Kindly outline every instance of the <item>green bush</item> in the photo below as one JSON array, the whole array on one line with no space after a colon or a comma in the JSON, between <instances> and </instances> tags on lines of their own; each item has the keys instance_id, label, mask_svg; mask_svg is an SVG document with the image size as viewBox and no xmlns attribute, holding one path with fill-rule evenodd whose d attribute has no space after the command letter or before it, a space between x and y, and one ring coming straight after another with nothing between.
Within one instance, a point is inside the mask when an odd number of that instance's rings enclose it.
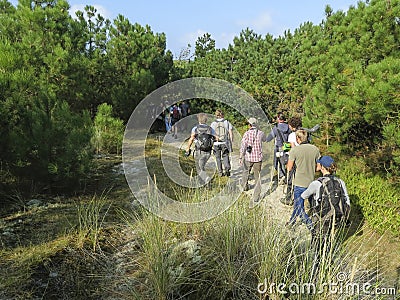
<instances>
[{"instance_id":1,"label":"green bush","mask_svg":"<svg viewBox=\"0 0 400 300\"><path fill-rule=\"evenodd\" d=\"M346 183L347 188L352 201L361 206L363 214L368 223L381 232L385 231L389 231L396 236L399 236L400 228L400 204L398 200L400 199L400 192L392 183L376 175L367 175L366 167L358 158L354 158L347 161L339 175Z\"/></svg>"},{"instance_id":2,"label":"green bush","mask_svg":"<svg viewBox=\"0 0 400 300\"><path fill-rule=\"evenodd\" d=\"M113 112L113 109L111 105L104 103L98 106L98 110L96 116L94 120L94 127L95 131L94 136L92 141L97 153L103 152L104 153L120 154L122 147L123 132L124 130L123 121L112 116Z\"/></svg>"}]
</instances>

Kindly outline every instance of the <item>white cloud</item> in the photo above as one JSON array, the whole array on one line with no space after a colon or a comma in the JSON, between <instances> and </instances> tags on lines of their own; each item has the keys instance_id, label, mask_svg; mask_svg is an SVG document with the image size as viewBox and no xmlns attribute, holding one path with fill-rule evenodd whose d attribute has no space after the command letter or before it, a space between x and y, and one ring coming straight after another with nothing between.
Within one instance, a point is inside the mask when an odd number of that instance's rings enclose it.
<instances>
[{"instance_id":1,"label":"white cloud","mask_svg":"<svg viewBox=\"0 0 400 300\"><path fill-rule=\"evenodd\" d=\"M237 33L228 33L222 32L224 33L220 33L218 36L214 38L216 41L216 48L228 48L229 43L230 44L233 44L233 41L234 37L240 35Z\"/></svg>"},{"instance_id":2,"label":"white cloud","mask_svg":"<svg viewBox=\"0 0 400 300\"><path fill-rule=\"evenodd\" d=\"M225 33L225 32L214 34L201 29L196 30L196 31L184 34L179 40L180 45L185 45L189 44L193 47L191 48L194 49L197 39L207 33L210 33L212 40L213 38L216 42L216 48L227 48L229 44L233 44L233 38L239 34L231 33Z\"/></svg>"},{"instance_id":3,"label":"white cloud","mask_svg":"<svg viewBox=\"0 0 400 300\"><path fill-rule=\"evenodd\" d=\"M85 11L84 9L87 5L91 5L92 6L97 10L96 15L99 14L105 18L106 19L112 19L112 13L106 9L106 8L101 5L97 4L74 4L76 5L72 5L69 11L70 15L75 18L76 14L75 14L78 10L83 12Z\"/></svg>"},{"instance_id":4,"label":"white cloud","mask_svg":"<svg viewBox=\"0 0 400 300\"><path fill-rule=\"evenodd\" d=\"M195 45L196 40L197 42L198 37L200 37L207 33L208 32L201 29L199 29L194 32L190 32L185 34L180 38L180 42L185 45L190 44L193 48Z\"/></svg>"},{"instance_id":5,"label":"white cloud","mask_svg":"<svg viewBox=\"0 0 400 300\"><path fill-rule=\"evenodd\" d=\"M237 22L239 26L241 26L243 30L245 27L249 27L249 28L254 30L259 33L263 32L273 27L273 23L271 15L267 12L263 12L254 18L253 19L241 20Z\"/></svg>"}]
</instances>

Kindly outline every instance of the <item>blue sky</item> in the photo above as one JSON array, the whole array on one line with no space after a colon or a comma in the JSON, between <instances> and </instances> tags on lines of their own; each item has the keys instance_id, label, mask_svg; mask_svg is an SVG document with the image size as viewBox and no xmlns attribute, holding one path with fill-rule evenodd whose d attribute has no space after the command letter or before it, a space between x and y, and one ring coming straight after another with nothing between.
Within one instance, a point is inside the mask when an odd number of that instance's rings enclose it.
<instances>
[{"instance_id":1,"label":"blue sky","mask_svg":"<svg viewBox=\"0 0 400 300\"><path fill-rule=\"evenodd\" d=\"M190 44L194 47L197 37L209 32L216 43L216 48L226 48L232 41L234 36L238 36L242 29L249 28L262 35L269 33L275 36L282 35L285 30L289 29L293 32L302 23L310 21L318 25L324 18L325 5L329 4L334 11L340 10L347 11L351 4L356 7L358 0L248 0L244 1L212 0L189 1L177 0L173 1L149 0L145 1L141 0L69 0L71 7L71 12L83 9L85 5L95 6L101 15L112 20L120 13L132 23L149 24L154 32L165 32L167 39L167 48L171 50L175 57L179 55L180 50ZM15 4L17 0L10 1Z\"/></svg>"}]
</instances>

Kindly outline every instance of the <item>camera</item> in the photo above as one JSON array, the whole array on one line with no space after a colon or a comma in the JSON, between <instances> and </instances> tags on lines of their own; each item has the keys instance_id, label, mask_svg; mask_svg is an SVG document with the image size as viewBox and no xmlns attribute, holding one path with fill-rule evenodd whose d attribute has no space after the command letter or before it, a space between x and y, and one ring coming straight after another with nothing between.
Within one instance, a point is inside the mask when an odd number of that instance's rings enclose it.
<instances>
[{"instance_id":1,"label":"camera","mask_svg":"<svg viewBox=\"0 0 400 300\"><path fill-rule=\"evenodd\" d=\"M313 133L317 132L320 128L320 124L318 124L316 125L310 129L309 128L305 128L301 127L300 129L304 130L308 133Z\"/></svg>"},{"instance_id":2,"label":"camera","mask_svg":"<svg viewBox=\"0 0 400 300\"><path fill-rule=\"evenodd\" d=\"M249 145L246 147L246 151L249 153L253 152L252 151L252 147L253 146Z\"/></svg>"}]
</instances>

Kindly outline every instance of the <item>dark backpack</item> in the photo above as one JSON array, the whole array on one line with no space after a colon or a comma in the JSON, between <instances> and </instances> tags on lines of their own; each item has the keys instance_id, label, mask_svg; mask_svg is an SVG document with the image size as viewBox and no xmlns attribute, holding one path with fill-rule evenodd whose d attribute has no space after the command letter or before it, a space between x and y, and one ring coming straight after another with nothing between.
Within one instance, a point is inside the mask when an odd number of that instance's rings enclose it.
<instances>
[{"instance_id":1,"label":"dark backpack","mask_svg":"<svg viewBox=\"0 0 400 300\"><path fill-rule=\"evenodd\" d=\"M211 135L212 131L210 126L201 124L203 125L198 125L196 129L196 140L197 138L196 148L201 151L208 152L212 151L213 146L214 138L212 134Z\"/></svg>"},{"instance_id":2,"label":"dark backpack","mask_svg":"<svg viewBox=\"0 0 400 300\"><path fill-rule=\"evenodd\" d=\"M322 185L321 185L319 193L319 198L317 203L316 212L322 218L335 218L338 222L347 218L349 208L346 200L342 186L338 178L332 175L319 178L318 181L320 181Z\"/></svg>"},{"instance_id":3,"label":"dark backpack","mask_svg":"<svg viewBox=\"0 0 400 300\"><path fill-rule=\"evenodd\" d=\"M172 117L175 119L179 119L179 110L177 106L174 106L172 112Z\"/></svg>"},{"instance_id":4,"label":"dark backpack","mask_svg":"<svg viewBox=\"0 0 400 300\"><path fill-rule=\"evenodd\" d=\"M228 132L226 124L227 123L226 120L221 120L223 121L216 121L217 123L215 130L217 137L218 135L219 141L224 142L228 141Z\"/></svg>"}]
</instances>

